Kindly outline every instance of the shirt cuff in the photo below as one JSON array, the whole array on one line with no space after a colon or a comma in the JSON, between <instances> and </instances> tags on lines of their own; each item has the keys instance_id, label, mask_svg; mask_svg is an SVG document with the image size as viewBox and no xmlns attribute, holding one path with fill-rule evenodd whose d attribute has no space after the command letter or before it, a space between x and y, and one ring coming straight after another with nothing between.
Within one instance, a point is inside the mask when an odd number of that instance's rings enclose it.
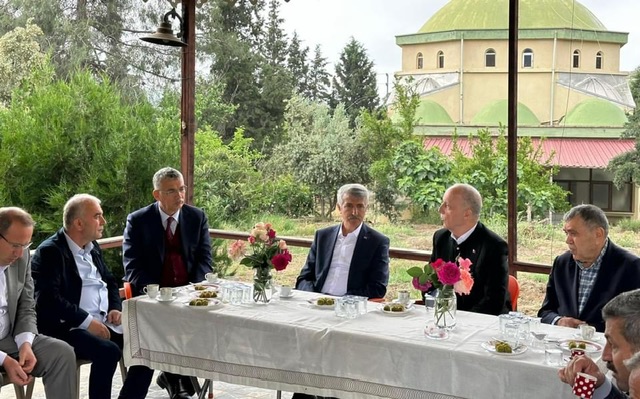
<instances>
[{"instance_id":1,"label":"shirt cuff","mask_svg":"<svg viewBox=\"0 0 640 399\"><path fill-rule=\"evenodd\" d=\"M612 389L612 384L611 380L605 377L605 381L604 382L600 387L596 388L593 394L592 399L603 399L607 397L610 393Z\"/></svg>"},{"instance_id":2,"label":"shirt cuff","mask_svg":"<svg viewBox=\"0 0 640 399\"><path fill-rule=\"evenodd\" d=\"M19 350L22 345L23 344L27 342L32 345L33 341L35 337L35 334L31 332L24 332L17 335L16 335L14 339L18 349Z\"/></svg>"},{"instance_id":3,"label":"shirt cuff","mask_svg":"<svg viewBox=\"0 0 640 399\"><path fill-rule=\"evenodd\" d=\"M7 356L8 355L4 352L0 351L0 366L2 365L4 361Z\"/></svg>"},{"instance_id":4,"label":"shirt cuff","mask_svg":"<svg viewBox=\"0 0 640 399\"><path fill-rule=\"evenodd\" d=\"M557 316L552 320L551 324L553 325L557 325L557 322L563 317L561 316Z\"/></svg>"},{"instance_id":5,"label":"shirt cuff","mask_svg":"<svg viewBox=\"0 0 640 399\"><path fill-rule=\"evenodd\" d=\"M93 319L93 317L89 314L85 320L76 328L81 329L87 330Z\"/></svg>"}]
</instances>

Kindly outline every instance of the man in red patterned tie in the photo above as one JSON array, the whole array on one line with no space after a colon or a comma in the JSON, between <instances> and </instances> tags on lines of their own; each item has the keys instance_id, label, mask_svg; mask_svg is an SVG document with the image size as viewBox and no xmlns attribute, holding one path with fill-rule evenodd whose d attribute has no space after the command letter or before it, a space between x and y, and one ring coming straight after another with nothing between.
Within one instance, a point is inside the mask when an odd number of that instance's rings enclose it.
<instances>
[{"instance_id":1,"label":"man in red patterned tie","mask_svg":"<svg viewBox=\"0 0 640 399\"><path fill-rule=\"evenodd\" d=\"M211 249L207 217L202 210L184 203L186 188L182 174L176 169L165 167L155 173L153 179L155 203L131 213L128 217L124 233L123 250L123 262L125 270L124 280L130 282L133 295L140 295L147 284L159 284L163 287L175 287L185 285L192 281L203 281L206 273L212 272ZM171 399L189 398L194 394L194 388L189 378L168 373L161 373L157 381L159 386L168 390Z\"/></svg>"}]
</instances>

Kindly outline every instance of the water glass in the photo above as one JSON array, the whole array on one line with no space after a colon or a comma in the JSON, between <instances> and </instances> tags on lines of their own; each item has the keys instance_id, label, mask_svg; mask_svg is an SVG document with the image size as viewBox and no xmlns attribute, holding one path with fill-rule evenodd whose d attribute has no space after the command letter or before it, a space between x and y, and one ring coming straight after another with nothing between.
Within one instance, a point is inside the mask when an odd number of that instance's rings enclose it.
<instances>
[{"instance_id":1,"label":"water glass","mask_svg":"<svg viewBox=\"0 0 640 399\"><path fill-rule=\"evenodd\" d=\"M358 301L351 297L346 299L343 304L344 309L345 317L349 319L354 319L358 317L359 316L358 305Z\"/></svg>"},{"instance_id":2,"label":"water glass","mask_svg":"<svg viewBox=\"0 0 640 399\"><path fill-rule=\"evenodd\" d=\"M233 305L238 305L242 304L243 300L243 291L244 291L242 286L238 284L234 284L230 287L229 294L230 295L229 302Z\"/></svg>"},{"instance_id":3,"label":"water glass","mask_svg":"<svg viewBox=\"0 0 640 399\"><path fill-rule=\"evenodd\" d=\"M334 309L336 316L341 317L346 317L345 309L344 305L345 297L341 297L336 300Z\"/></svg>"},{"instance_id":4,"label":"water glass","mask_svg":"<svg viewBox=\"0 0 640 399\"><path fill-rule=\"evenodd\" d=\"M253 289L252 285L246 284L241 284L242 292L242 303L245 304L253 303L253 296L252 298L253 293Z\"/></svg>"},{"instance_id":5,"label":"water glass","mask_svg":"<svg viewBox=\"0 0 640 399\"><path fill-rule=\"evenodd\" d=\"M425 293L424 300L426 312L430 315L434 314L433 313L433 309L435 308L435 301L436 301L434 296Z\"/></svg>"},{"instance_id":6,"label":"water glass","mask_svg":"<svg viewBox=\"0 0 640 399\"><path fill-rule=\"evenodd\" d=\"M505 328L506 324L511 322L514 320L512 316L508 314L503 314L499 315L499 323L500 333L505 336Z\"/></svg>"},{"instance_id":7,"label":"water glass","mask_svg":"<svg viewBox=\"0 0 640 399\"><path fill-rule=\"evenodd\" d=\"M233 286L233 283L226 283L221 286L220 294L221 292L221 300L226 303L230 302L231 298L231 290Z\"/></svg>"},{"instance_id":8,"label":"water glass","mask_svg":"<svg viewBox=\"0 0 640 399\"><path fill-rule=\"evenodd\" d=\"M357 304L357 308L358 312L359 315L363 315L367 313L367 305L368 299L367 297L359 296L353 296Z\"/></svg>"},{"instance_id":9,"label":"water glass","mask_svg":"<svg viewBox=\"0 0 640 399\"><path fill-rule=\"evenodd\" d=\"M545 352L545 364L556 367L563 366L564 364L563 358L563 354L562 349L558 348L556 344L550 344L552 343L546 345Z\"/></svg>"},{"instance_id":10,"label":"water glass","mask_svg":"<svg viewBox=\"0 0 640 399\"><path fill-rule=\"evenodd\" d=\"M521 323L515 320L512 321L505 324L504 340L513 348L517 347L519 343L520 339Z\"/></svg>"}]
</instances>

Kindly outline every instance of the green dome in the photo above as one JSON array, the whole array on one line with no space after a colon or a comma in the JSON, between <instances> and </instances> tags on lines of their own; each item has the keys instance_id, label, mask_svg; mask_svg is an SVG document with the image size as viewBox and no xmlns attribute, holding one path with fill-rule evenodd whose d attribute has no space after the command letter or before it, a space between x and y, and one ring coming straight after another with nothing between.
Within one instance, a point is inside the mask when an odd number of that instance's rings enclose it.
<instances>
[{"instance_id":1,"label":"green dome","mask_svg":"<svg viewBox=\"0 0 640 399\"><path fill-rule=\"evenodd\" d=\"M608 101L600 99L590 99L582 102L575 106L572 110L567 113L564 123L569 126L609 126L622 127L627 122L627 118L623 110L614 104Z\"/></svg>"},{"instance_id":2,"label":"green dome","mask_svg":"<svg viewBox=\"0 0 640 399\"><path fill-rule=\"evenodd\" d=\"M473 30L508 29L508 20L509 0L452 0L434 14L422 27L418 33L427 33L457 30ZM605 31L605 27L592 12L580 3L569 0L519 0L519 29L549 28L571 28L575 29Z\"/></svg>"},{"instance_id":3,"label":"green dome","mask_svg":"<svg viewBox=\"0 0 640 399\"><path fill-rule=\"evenodd\" d=\"M453 121L445 109L438 103L432 100L422 99L416 111L415 117L419 125L452 125Z\"/></svg>"},{"instance_id":4,"label":"green dome","mask_svg":"<svg viewBox=\"0 0 640 399\"><path fill-rule=\"evenodd\" d=\"M507 125L508 115L508 100L498 100L489 104L474 116L471 121L471 125L488 126L496 126L499 124ZM533 112L525 105L519 102L517 107L518 119L518 125L529 126L536 126L541 124Z\"/></svg>"}]
</instances>

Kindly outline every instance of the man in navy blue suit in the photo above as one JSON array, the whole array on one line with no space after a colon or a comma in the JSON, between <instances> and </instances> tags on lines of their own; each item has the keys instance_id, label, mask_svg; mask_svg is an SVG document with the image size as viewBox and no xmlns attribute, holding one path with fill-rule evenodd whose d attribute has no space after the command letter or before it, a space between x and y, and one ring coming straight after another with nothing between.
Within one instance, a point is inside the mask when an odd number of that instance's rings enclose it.
<instances>
[{"instance_id":1,"label":"man in navy blue suit","mask_svg":"<svg viewBox=\"0 0 640 399\"><path fill-rule=\"evenodd\" d=\"M640 258L613 243L608 237L609 225L605 213L595 205L585 204L576 206L564 215L564 230L569 250L555 259L548 281L545 298L538 314L545 323L575 328L584 323L594 326L597 331L604 332L605 323L600 312L606 303L620 293L640 288Z\"/></svg>"},{"instance_id":2,"label":"man in navy blue suit","mask_svg":"<svg viewBox=\"0 0 640 399\"><path fill-rule=\"evenodd\" d=\"M205 274L212 271L211 247L207 217L202 210L184 203L186 188L182 174L174 168L166 167L156 172L153 177L153 195L157 202L128 215L123 239L123 260L125 271L124 279L130 283L133 295L140 295L147 284L159 284L163 287L175 287L204 280ZM189 398L195 391L189 378L164 372L160 374L157 381L159 386L168 390L171 399Z\"/></svg>"},{"instance_id":3,"label":"man in navy blue suit","mask_svg":"<svg viewBox=\"0 0 640 399\"><path fill-rule=\"evenodd\" d=\"M323 293L336 296L349 295L358 295L373 298L385 297L389 274L389 239L364 223L370 192L361 184L347 184L339 188L337 195L337 207L341 216L342 223L337 226L328 227L317 231L305 264L296 282L296 288L300 290ZM316 398L321 399L321 397L294 392L292 399Z\"/></svg>"},{"instance_id":4,"label":"man in navy blue suit","mask_svg":"<svg viewBox=\"0 0 640 399\"><path fill-rule=\"evenodd\" d=\"M77 358L92 361L89 381L89 399L111 399L112 377L122 355L123 339L121 321L122 308L117 282L107 267L96 239L101 238L106 221L98 198L87 194L78 194L69 199L63 209L63 227L39 246L32 259L32 275L34 280L38 328L41 332L67 342L73 347ZM120 398L132 398L124 393L133 388L146 391L149 384L137 380L135 369L143 366L133 366L124 383Z\"/></svg>"},{"instance_id":5,"label":"man in navy blue suit","mask_svg":"<svg viewBox=\"0 0 640 399\"><path fill-rule=\"evenodd\" d=\"M389 239L364 223L369 195L367 188L359 184L348 184L339 188L337 196L337 206L343 222L339 225L317 230L305 264L296 282L296 289L340 296L347 294L365 296L371 298L380 298L385 297L389 274Z\"/></svg>"}]
</instances>

